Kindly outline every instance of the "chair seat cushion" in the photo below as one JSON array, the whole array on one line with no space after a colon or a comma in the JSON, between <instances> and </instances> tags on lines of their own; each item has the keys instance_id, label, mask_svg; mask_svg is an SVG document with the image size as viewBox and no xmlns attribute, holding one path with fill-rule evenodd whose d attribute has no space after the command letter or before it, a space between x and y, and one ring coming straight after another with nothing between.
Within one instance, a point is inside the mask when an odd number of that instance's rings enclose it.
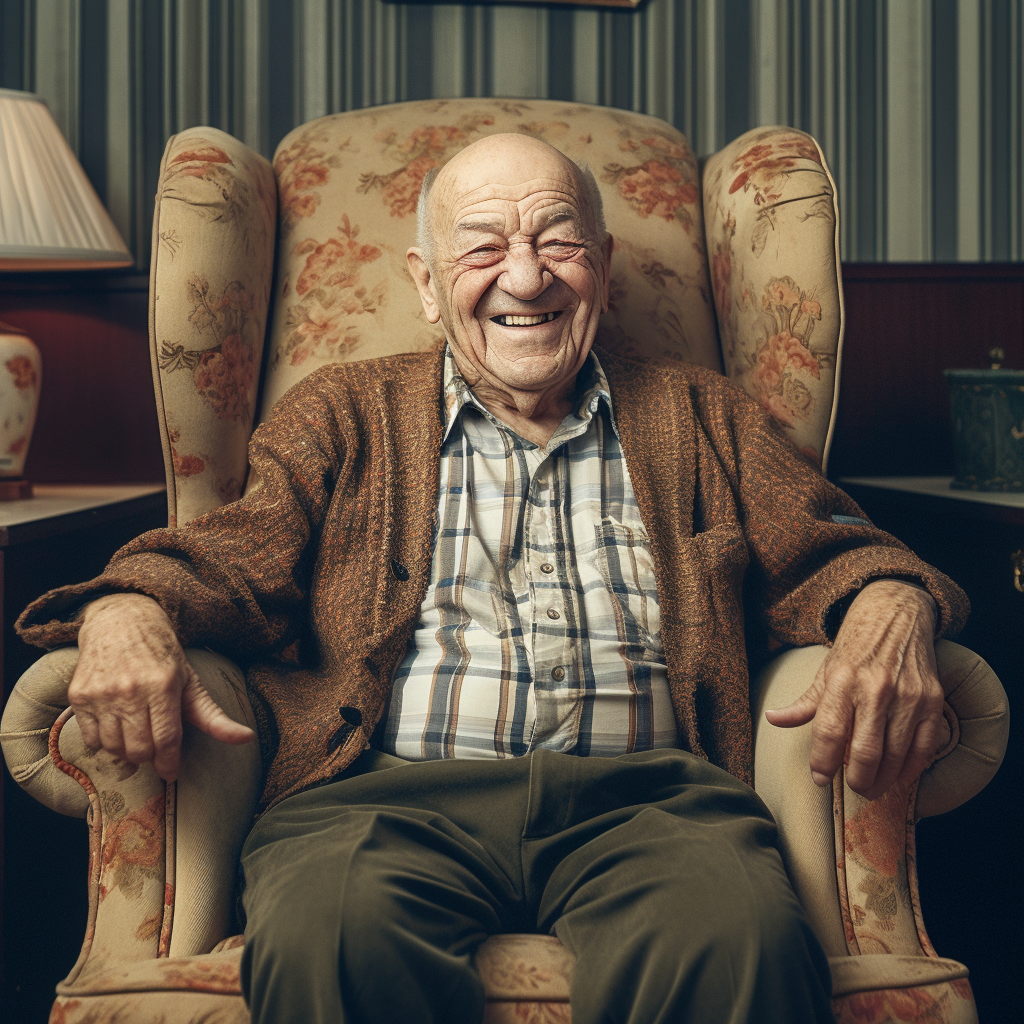
<instances>
[{"instance_id":1,"label":"chair seat cushion","mask_svg":"<svg viewBox=\"0 0 1024 1024\"><path fill-rule=\"evenodd\" d=\"M84 971L72 986L60 986L60 994L78 996L134 992L187 991L240 996L239 969L244 938L240 935L224 940L210 954L146 960ZM514 1001L568 1002L574 958L556 938L539 935L498 935L487 940L477 953L476 961L489 1000Z\"/></svg>"},{"instance_id":2,"label":"chair seat cushion","mask_svg":"<svg viewBox=\"0 0 1024 1024\"><path fill-rule=\"evenodd\" d=\"M109 1024L122 1019L148 1019L156 1013L165 1024L186 1024L197 1019L216 1020L217 1024L244 1024L249 1017L241 995L239 976L243 937L226 938L210 954L147 960L83 972L73 986L61 986L50 1024ZM831 959L834 1006L838 1019L864 1023L894 1019L891 1015L905 1007L927 1008L935 1024L958 1024L976 1019L963 965L944 958L870 955ZM485 1016L486 1024L525 1019L570 1024L569 996L574 958L556 938L537 935L501 935L492 937L480 947L476 959L489 1004Z\"/></svg>"}]
</instances>

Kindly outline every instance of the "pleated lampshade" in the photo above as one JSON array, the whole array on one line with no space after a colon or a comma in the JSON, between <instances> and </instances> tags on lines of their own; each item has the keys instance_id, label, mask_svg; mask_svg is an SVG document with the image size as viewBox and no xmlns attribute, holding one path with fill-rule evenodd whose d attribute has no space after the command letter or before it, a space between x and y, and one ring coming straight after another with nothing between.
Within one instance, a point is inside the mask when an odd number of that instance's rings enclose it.
<instances>
[{"instance_id":1,"label":"pleated lampshade","mask_svg":"<svg viewBox=\"0 0 1024 1024\"><path fill-rule=\"evenodd\" d=\"M0 89L0 270L55 270L122 267L132 264L134 259L42 99L32 93Z\"/></svg>"},{"instance_id":2,"label":"pleated lampshade","mask_svg":"<svg viewBox=\"0 0 1024 1024\"><path fill-rule=\"evenodd\" d=\"M0 271L41 271L123 267L133 264L133 257L42 99L28 92L0 89ZM32 498L32 484L23 474L39 404L43 361L38 348L22 329L0 322L0 502Z\"/></svg>"}]
</instances>

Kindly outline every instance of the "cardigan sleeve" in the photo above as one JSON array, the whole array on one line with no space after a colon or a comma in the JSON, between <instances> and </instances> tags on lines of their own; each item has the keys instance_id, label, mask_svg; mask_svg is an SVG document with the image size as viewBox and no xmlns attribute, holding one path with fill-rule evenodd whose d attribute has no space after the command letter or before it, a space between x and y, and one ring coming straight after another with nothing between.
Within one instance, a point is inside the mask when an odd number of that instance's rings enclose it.
<instances>
[{"instance_id":1,"label":"cardigan sleeve","mask_svg":"<svg viewBox=\"0 0 1024 1024\"><path fill-rule=\"evenodd\" d=\"M720 377L713 385L694 389L701 418L716 458L729 481L750 556L746 586L748 611L760 615L769 646L832 643L850 599L867 583L882 578L901 578L925 587L938 607L937 637L960 631L970 610L966 595L951 579L921 560L896 538L874 526L853 500L810 465L751 398Z\"/></svg>"},{"instance_id":2,"label":"cardigan sleeve","mask_svg":"<svg viewBox=\"0 0 1024 1024\"><path fill-rule=\"evenodd\" d=\"M311 375L278 404L269 421L254 432L249 447L250 466L259 482L244 498L202 515L181 528L149 531L116 552L104 572L91 581L50 591L29 605L17 622L17 631L27 642L47 647L76 642L81 608L94 599L114 593L138 593L152 597L164 608L184 646L211 645L227 654L243 658L285 646L301 633L318 534L336 483L347 471L344 418L328 391Z\"/></svg>"}]
</instances>

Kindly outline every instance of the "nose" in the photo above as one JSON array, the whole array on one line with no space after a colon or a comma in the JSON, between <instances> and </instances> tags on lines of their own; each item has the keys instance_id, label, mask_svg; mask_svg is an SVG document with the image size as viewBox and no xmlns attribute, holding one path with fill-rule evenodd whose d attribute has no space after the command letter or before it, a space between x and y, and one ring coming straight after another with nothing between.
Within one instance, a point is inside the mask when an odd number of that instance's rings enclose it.
<instances>
[{"instance_id":1,"label":"nose","mask_svg":"<svg viewBox=\"0 0 1024 1024\"><path fill-rule=\"evenodd\" d=\"M524 300L531 300L541 295L552 282L552 275L544 266L532 244L524 242L510 244L504 263L504 269L497 282L498 286L508 294Z\"/></svg>"}]
</instances>

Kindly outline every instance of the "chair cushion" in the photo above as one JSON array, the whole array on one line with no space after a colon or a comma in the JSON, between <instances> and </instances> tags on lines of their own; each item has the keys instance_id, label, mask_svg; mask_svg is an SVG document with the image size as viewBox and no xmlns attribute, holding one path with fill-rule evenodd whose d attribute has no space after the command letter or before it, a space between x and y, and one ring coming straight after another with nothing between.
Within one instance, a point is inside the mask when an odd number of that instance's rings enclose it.
<instances>
[{"instance_id":1,"label":"chair cushion","mask_svg":"<svg viewBox=\"0 0 1024 1024\"><path fill-rule=\"evenodd\" d=\"M73 984L58 987L62 995L77 996L134 992L184 991L240 995L239 968L244 940L239 934L224 940L210 954L182 957L156 958L86 969ZM487 940L477 953L476 964L483 980L488 1000L568 1002L574 958L556 938L542 935L497 935Z\"/></svg>"},{"instance_id":2,"label":"chair cushion","mask_svg":"<svg viewBox=\"0 0 1024 1024\"><path fill-rule=\"evenodd\" d=\"M84 972L73 985L60 985L61 994L76 995L137 991L199 991L224 994L240 994L239 967L245 938L239 934L221 941L211 953L186 957L158 958L122 963ZM568 1001L575 959L556 937L530 934L493 935L478 950L475 960L488 1000L515 1000ZM862 991L950 983L968 978L967 968L953 960L931 956L867 955L829 958L834 996L839 997ZM965 994L970 986L960 986Z\"/></svg>"}]
</instances>

